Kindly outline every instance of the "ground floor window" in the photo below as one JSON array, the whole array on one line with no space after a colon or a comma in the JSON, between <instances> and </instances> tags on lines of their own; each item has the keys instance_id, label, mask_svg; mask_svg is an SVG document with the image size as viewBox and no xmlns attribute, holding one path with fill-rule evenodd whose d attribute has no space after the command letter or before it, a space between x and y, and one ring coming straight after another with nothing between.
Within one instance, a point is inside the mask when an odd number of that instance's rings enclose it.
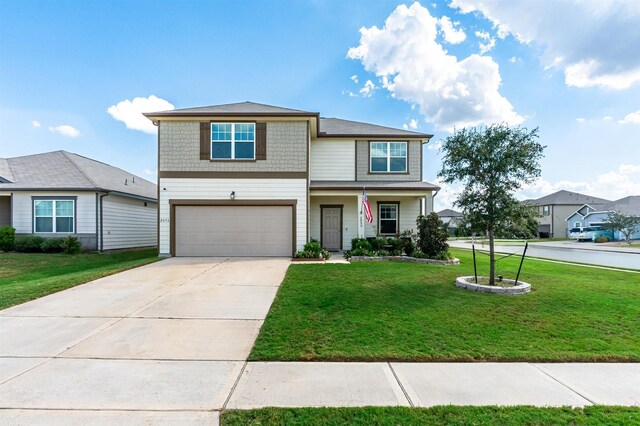
<instances>
[{"instance_id":1,"label":"ground floor window","mask_svg":"<svg viewBox=\"0 0 640 426\"><path fill-rule=\"evenodd\" d=\"M74 233L74 218L75 211L74 204L74 200L34 200L34 231L37 233Z\"/></svg>"},{"instance_id":2,"label":"ground floor window","mask_svg":"<svg viewBox=\"0 0 640 426\"><path fill-rule=\"evenodd\" d=\"M379 233L385 235L394 235L398 234L399 226L399 203L380 203L378 206L379 228Z\"/></svg>"}]
</instances>

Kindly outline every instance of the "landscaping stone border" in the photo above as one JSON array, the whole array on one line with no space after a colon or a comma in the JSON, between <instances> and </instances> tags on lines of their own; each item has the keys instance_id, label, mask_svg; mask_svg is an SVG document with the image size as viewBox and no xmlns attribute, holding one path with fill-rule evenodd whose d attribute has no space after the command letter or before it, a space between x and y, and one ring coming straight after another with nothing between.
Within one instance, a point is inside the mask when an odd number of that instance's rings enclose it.
<instances>
[{"instance_id":1,"label":"landscaping stone border","mask_svg":"<svg viewBox=\"0 0 640 426\"><path fill-rule=\"evenodd\" d=\"M457 265L461 262L456 258L447 261L441 260L418 258L407 256L351 256L351 262L374 261L389 261L406 262L427 264L448 265Z\"/></svg>"},{"instance_id":2,"label":"landscaping stone border","mask_svg":"<svg viewBox=\"0 0 640 426\"><path fill-rule=\"evenodd\" d=\"M531 285L525 282L519 281L517 285L509 287L493 286L488 285L476 284L474 276L468 276L464 277L458 277L455 283L457 287L467 290L488 293L508 295L523 295L531 291ZM514 284L516 280L503 279L502 282Z\"/></svg>"}]
</instances>

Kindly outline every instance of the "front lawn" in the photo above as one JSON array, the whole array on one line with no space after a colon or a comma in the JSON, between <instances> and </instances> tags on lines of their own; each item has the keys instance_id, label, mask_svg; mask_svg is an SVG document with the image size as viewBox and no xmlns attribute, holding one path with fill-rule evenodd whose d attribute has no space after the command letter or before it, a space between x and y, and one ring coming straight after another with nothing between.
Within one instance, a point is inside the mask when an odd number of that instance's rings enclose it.
<instances>
[{"instance_id":1,"label":"front lawn","mask_svg":"<svg viewBox=\"0 0 640 426\"><path fill-rule=\"evenodd\" d=\"M302 425L339 425L343 424L358 425L476 425L532 425L540 426L547 425L640 425L640 408L624 407L594 406L573 409L568 407L554 408L542 408L525 406L505 407L476 407L440 406L429 408L386 407L340 408L268 408L253 410L239 410L223 411L221 417L221 426L260 425L285 425L289 426Z\"/></svg>"},{"instance_id":2,"label":"front lawn","mask_svg":"<svg viewBox=\"0 0 640 426\"><path fill-rule=\"evenodd\" d=\"M364 262L347 265L291 265L250 356L250 360L407 361L640 361L640 274L574 266L526 259L520 278L532 284L534 290L526 296L503 296L470 292L456 288L454 282L457 276L474 274L470 251L451 250L463 263L458 266L447 266L385 262ZM512 257L498 262L498 273L514 278L519 259ZM478 254L479 274L486 273L488 266L487 256Z\"/></svg>"},{"instance_id":3,"label":"front lawn","mask_svg":"<svg viewBox=\"0 0 640 426\"><path fill-rule=\"evenodd\" d=\"M148 249L113 253L82 253L74 255L60 254L48 254L6 253L0 254L0 309L22 303L99 278L159 260L156 249Z\"/></svg>"}]
</instances>

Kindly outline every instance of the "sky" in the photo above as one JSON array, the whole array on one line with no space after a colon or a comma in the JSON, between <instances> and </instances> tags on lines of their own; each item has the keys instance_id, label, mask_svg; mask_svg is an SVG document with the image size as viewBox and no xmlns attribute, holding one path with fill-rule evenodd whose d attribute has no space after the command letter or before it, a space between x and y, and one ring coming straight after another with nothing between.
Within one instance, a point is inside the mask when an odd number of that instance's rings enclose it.
<instances>
[{"instance_id":1,"label":"sky","mask_svg":"<svg viewBox=\"0 0 640 426\"><path fill-rule=\"evenodd\" d=\"M541 179L517 192L520 199L541 197L562 188L612 200L640 193L640 1L552 0L454 0L423 2L314 0L233 1L0 1L0 157L10 157L64 149L112 164L155 182L157 173L156 130L141 112L248 101L318 112L324 115L435 134L424 150L424 180L436 183L441 164L439 145L458 128L504 123L539 129L541 143L546 146ZM459 187L443 184L435 200L436 209L451 207Z\"/></svg>"}]
</instances>

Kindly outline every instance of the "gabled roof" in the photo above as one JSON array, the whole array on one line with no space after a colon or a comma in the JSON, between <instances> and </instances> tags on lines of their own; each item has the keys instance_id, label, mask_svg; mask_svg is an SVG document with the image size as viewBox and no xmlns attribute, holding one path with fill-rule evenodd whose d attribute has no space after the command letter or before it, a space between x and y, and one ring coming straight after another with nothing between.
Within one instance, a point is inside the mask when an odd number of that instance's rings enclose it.
<instances>
[{"instance_id":1,"label":"gabled roof","mask_svg":"<svg viewBox=\"0 0 640 426\"><path fill-rule=\"evenodd\" d=\"M462 213L451 209L445 209L438 212L437 213L438 216L441 217L461 217L463 216Z\"/></svg>"},{"instance_id":2,"label":"gabled roof","mask_svg":"<svg viewBox=\"0 0 640 426\"><path fill-rule=\"evenodd\" d=\"M525 200L523 203L531 205L581 205L585 204L596 205L601 205L610 202L609 200L564 190L562 190L534 200Z\"/></svg>"},{"instance_id":3,"label":"gabled roof","mask_svg":"<svg viewBox=\"0 0 640 426\"><path fill-rule=\"evenodd\" d=\"M640 196L629 196L618 200L610 202L601 207L600 210L605 211L617 211L625 215L631 215L640 216Z\"/></svg>"},{"instance_id":4,"label":"gabled roof","mask_svg":"<svg viewBox=\"0 0 640 426\"><path fill-rule=\"evenodd\" d=\"M157 188L155 184L121 169L89 158L65 151L55 151L46 153L3 159L0 163L0 175L6 182L0 182L0 190L81 190L116 192L126 195L157 200Z\"/></svg>"},{"instance_id":5,"label":"gabled roof","mask_svg":"<svg viewBox=\"0 0 640 426\"><path fill-rule=\"evenodd\" d=\"M319 137L404 137L430 139L434 135L421 133L372 124L335 118L326 118L320 117L320 126Z\"/></svg>"},{"instance_id":6,"label":"gabled roof","mask_svg":"<svg viewBox=\"0 0 640 426\"><path fill-rule=\"evenodd\" d=\"M246 101L247 102L234 103L199 107L178 109L157 112L143 113L147 117L168 117L191 116L209 116L213 115L226 116L250 115L255 116L318 116L318 113L311 112L252 102Z\"/></svg>"}]
</instances>

